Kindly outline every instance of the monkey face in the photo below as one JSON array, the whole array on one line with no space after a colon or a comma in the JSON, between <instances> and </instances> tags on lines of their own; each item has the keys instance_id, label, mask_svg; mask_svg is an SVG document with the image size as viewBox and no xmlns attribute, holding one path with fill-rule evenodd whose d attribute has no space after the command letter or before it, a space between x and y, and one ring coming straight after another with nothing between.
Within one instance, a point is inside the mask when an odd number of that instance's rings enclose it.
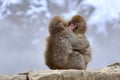
<instances>
[{"instance_id":1,"label":"monkey face","mask_svg":"<svg viewBox=\"0 0 120 80\"><path fill-rule=\"evenodd\" d=\"M87 27L86 23L82 22L71 22L73 21L69 22L68 26L69 24L69 29L73 30L76 34L83 33L85 33L87 29Z\"/></svg>"},{"instance_id":2,"label":"monkey face","mask_svg":"<svg viewBox=\"0 0 120 80\"><path fill-rule=\"evenodd\" d=\"M87 29L87 25L85 20L82 16L76 15L74 16L73 16L71 20L68 24L69 26L72 25L77 26L73 29L74 33L78 34L81 33L85 34L83 33L85 33Z\"/></svg>"},{"instance_id":3,"label":"monkey face","mask_svg":"<svg viewBox=\"0 0 120 80\"><path fill-rule=\"evenodd\" d=\"M76 27L77 29L77 25L73 22L70 22L68 23L69 27L68 28L73 31Z\"/></svg>"}]
</instances>

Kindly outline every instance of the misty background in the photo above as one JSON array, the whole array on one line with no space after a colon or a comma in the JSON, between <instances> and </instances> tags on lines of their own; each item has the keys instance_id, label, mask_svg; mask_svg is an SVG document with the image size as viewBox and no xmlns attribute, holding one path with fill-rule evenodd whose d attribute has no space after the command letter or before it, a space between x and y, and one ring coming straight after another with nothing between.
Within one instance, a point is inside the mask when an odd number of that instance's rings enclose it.
<instances>
[{"instance_id":1,"label":"misty background","mask_svg":"<svg viewBox=\"0 0 120 80\"><path fill-rule=\"evenodd\" d=\"M49 35L48 30L48 26L50 19L56 15L62 16L63 17L67 20L71 20L70 19L73 15L78 14L84 16L88 24L88 30L86 34L91 44L93 52L93 56L92 60L88 66L88 69L95 68L101 68L106 66L114 62L120 62L120 4L119 6L120 0L0 0L0 74L12 74L33 70L46 70L49 68L45 65L44 60L44 54L46 43L46 37Z\"/></svg>"}]
</instances>

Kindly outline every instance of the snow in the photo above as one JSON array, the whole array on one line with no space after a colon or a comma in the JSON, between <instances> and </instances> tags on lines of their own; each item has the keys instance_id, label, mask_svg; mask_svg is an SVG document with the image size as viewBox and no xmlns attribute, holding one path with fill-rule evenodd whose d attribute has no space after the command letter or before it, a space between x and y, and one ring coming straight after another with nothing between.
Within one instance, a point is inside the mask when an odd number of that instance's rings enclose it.
<instances>
[{"instance_id":1,"label":"snow","mask_svg":"<svg viewBox=\"0 0 120 80\"><path fill-rule=\"evenodd\" d=\"M108 36L108 33L106 27L105 28L104 24L100 24L96 26L97 28L97 33L105 34L102 36L106 36L104 37Z\"/></svg>"},{"instance_id":2,"label":"snow","mask_svg":"<svg viewBox=\"0 0 120 80\"><path fill-rule=\"evenodd\" d=\"M20 0L2 0L0 1L2 4L0 6L0 19L3 19L9 15L13 14L12 13L7 7L12 4L19 4L23 2ZM7 13L4 13L5 12Z\"/></svg>"},{"instance_id":3,"label":"snow","mask_svg":"<svg viewBox=\"0 0 120 80\"><path fill-rule=\"evenodd\" d=\"M39 43L41 41L37 38L35 38L32 42L31 44L34 45Z\"/></svg>"},{"instance_id":4,"label":"snow","mask_svg":"<svg viewBox=\"0 0 120 80\"><path fill-rule=\"evenodd\" d=\"M0 2L4 3L1 5L7 6L11 4L18 4L22 3L22 0L1 0Z\"/></svg>"},{"instance_id":5,"label":"snow","mask_svg":"<svg viewBox=\"0 0 120 80\"><path fill-rule=\"evenodd\" d=\"M77 14L77 11L75 10L71 10L73 11L66 12L61 15L66 19L70 19L71 17L72 16Z\"/></svg>"},{"instance_id":6,"label":"snow","mask_svg":"<svg viewBox=\"0 0 120 80\"><path fill-rule=\"evenodd\" d=\"M86 0L81 4L89 4L95 7L95 10L92 15L89 21L89 23L93 24L98 23L103 23L112 18L118 18L119 17L120 9L120 0Z\"/></svg>"},{"instance_id":7,"label":"snow","mask_svg":"<svg viewBox=\"0 0 120 80\"><path fill-rule=\"evenodd\" d=\"M53 3L56 4L61 7L64 7L65 5L65 0L49 0Z\"/></svg>"},{"instance_id":8,"label":"snow","mask_svg":"<svg viewBox=\"0 0 120 80\"><path fill-rule=\"evenodd\" d=\"M46 0L39 0L41 1L37 0L32 0L34 1L30 1L31 6L30 4L29 8L26 13L27 16L32 16L31 18L33 21L33 19L38 17L36 16L42 12L46 12L45 15L46 17L50 18L51 16L51 15L48 9L48 4ZM40 5L38 6L35 5Z\"/></svg>"},{"instance_id":9,"label":"snow","mask_svg":"<svg viewBox=\"0 0 120 80\"><path fill-rule=\"evenodd\" d=\"M34 15L34 13L39 13L43 11L47 11L47 7L42 6L44 7L37 7L33 5L30 5L30 9L28 10L26 14L29 15Z\"/></svg>"}]
</instances>

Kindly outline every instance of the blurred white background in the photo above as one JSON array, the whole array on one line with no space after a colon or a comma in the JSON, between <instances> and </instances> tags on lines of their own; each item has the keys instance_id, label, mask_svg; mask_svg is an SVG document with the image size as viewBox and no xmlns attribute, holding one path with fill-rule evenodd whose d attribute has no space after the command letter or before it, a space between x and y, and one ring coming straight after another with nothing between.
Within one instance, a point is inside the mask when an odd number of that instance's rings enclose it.
<instances>
[{"instance_id":1,"label":"blurred white background","mask_svg":"<svg viewBox=\"0 0 120 80\"><path fill-rule=\"evenodd\" d=\"M11 74L28 71L31 70L44 70L48 69L44 62L45 41L47 36L48 36L48 24L50 20L53 16L58 15L63 17L67 20L69 20L73 15L78 14L84 16L88 23L88 27L87 36L90 41L93 51L93 58L91 62L88 67L89 68L101 68L105 66L114 62L120 62L120 0L0 0L0 74Z\"/></svg>"}]
</instances>

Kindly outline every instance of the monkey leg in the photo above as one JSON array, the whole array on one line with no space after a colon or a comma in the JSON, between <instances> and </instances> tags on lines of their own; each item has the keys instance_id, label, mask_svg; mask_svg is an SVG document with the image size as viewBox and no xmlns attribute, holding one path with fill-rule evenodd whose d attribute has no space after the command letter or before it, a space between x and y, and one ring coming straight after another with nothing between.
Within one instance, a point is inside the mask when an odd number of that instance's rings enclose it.
<instances>
[{"instance_id":1,"label":"monkey leg","mask_svg":"<svg viewBox=\"0 0 120 80\"><path fill-rule=\"evenodd\" d=\"M69 69L78 69L82 70L86 69L86 64L85 63L84 56L81 54L77 52L75 52L69 55L69 57L67 67Z\"/></svg>"}]
</instances>

